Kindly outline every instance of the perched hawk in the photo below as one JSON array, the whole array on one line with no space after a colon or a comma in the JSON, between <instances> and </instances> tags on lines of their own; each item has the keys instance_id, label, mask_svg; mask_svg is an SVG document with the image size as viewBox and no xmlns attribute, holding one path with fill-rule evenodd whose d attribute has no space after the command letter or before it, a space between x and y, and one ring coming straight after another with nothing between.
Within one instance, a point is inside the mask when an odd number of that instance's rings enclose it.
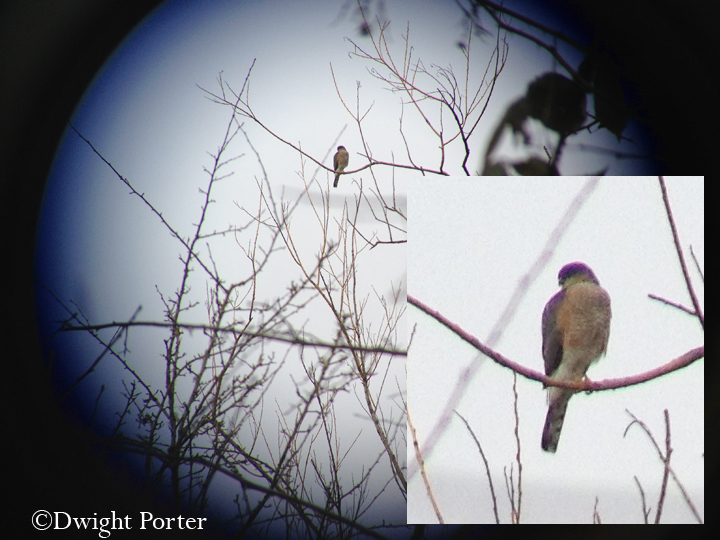
<instances>
[{"instance_id":1,"label":"perched hawk","mask_svg":"<svg viewBox=\"0 0 720 540\"><path fill-rule=\"evenodd\" d=\"M542 317L543 355L546 375L554 379L565 381L581 381L592 363L605 353L608 342L611 316L610 297L600 285L592 270L582 262L574 262L563 266L558 275L559 285L563 288L551 298L546 305ZM575 391L566 388L550 387L548 391L549 406L542 437L542 449L551 452L556 451L568 403Z\"/></svg>"},{"instance_id":2,"label":"perched hawk","mask_svg":"<svg viewBox=\"0 0 720 540\"><path fill-rule=\"evenodd\" d=\"M338 152L334 155L333 164L335 174L336 172L333 187L337 187L340 175L348 165L349 159L349 154L343 145L337 147Z\"/></svg>"}]
</instances>

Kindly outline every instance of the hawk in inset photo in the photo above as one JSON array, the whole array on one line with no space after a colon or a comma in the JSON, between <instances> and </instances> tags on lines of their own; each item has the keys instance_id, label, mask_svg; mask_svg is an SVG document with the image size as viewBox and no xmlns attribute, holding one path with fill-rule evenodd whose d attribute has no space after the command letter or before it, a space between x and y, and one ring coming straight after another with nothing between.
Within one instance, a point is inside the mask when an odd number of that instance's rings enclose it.
<instances>
[{"instance_id":1,"label":"hawk in inset photo","mask_svg":"<svg viewBox=\"0 0 720 540\"><path fill-rule=\"evenodd\" d=\"M611 312L609 295L600 285L593 271L584 263L574 262L566 265L559 271L558 280L562 289L549 300L544 309L542 317L543 354L546 376L562 381L581 381L592 363L606 352L609 336ZM550 387L548 391L548 411L542 435L541 449L550 452L556 451L568 403L575 391L567 388Z\"/></svg>"}]
</instances>

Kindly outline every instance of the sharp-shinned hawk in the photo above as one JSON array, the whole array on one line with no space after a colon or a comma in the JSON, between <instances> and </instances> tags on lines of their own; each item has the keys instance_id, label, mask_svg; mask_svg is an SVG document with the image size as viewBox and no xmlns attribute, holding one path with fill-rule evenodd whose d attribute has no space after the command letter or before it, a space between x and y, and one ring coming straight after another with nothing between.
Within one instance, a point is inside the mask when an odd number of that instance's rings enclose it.
<instances>
[{"instance_id":1,"label":"sharp-shinned hawk","mask_svg":"<svg viewBox=\"0 0 720 540\"><path fill-rule=\"evenodd\" d=\"M337 152L334 156L333 163L335 173L335 177L333 187L337 187L340 175L348 165L349 161L349 154L343 145L337 147Z\"/></svg>"},{"instance_id":2,"label":"sharp-shinned hawk","mask_svg":"<svg viewBox=\"0 0 720 540\"><path fill-rule=\"evenodd\" d=\"M546 305L542 317L543 355L546 375L557 380L578 382L582 380L591 364L607 351L611 316L610 297L600 285L593 271L584 263L574 262L564 266L557 276L562 289L551 298ZM567 388L550 387L548 391L549 406L542 437L542 449L549 452L556 451L568 403L575 391Z\"/></svg>"}]
</instances>

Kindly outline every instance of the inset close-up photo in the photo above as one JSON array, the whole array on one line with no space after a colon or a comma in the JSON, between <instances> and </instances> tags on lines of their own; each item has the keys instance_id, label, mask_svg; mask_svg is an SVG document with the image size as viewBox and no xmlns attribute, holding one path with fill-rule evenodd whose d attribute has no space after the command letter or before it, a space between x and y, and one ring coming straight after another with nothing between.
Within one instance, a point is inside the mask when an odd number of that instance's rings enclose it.
<instances>
[{"instance_id":1,"label":"inset close-up photo","mask_svg":"<svg viewBox=\"0 0 720 540\"><path fill-rule=\"evenodd\" d=\"M408 277L408 319L411 338L408 350L408 522L417 523L704 523L704 181L703 177L660 177L451 178L442 188L430 181L417 182L409 194L409 214L424 217L409 224Z\"/></svg>"}]
</instances>

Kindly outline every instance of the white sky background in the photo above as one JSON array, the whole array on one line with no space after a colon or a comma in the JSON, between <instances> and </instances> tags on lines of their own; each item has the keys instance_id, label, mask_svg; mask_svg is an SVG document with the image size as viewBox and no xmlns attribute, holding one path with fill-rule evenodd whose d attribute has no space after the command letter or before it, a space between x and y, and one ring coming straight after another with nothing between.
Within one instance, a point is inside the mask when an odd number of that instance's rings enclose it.
<instances>
[{"instance_id":1,"label":"white sky background","mask_svg":"<svg viewBox=\"0 0 720 540\"><path fill-rule=\"evenodd\" d=\"M203 198L197 189L206 187L206 174L228 123L230 109L209 102L198 86L217 93L219 72L238 91L254 59L250 96L252 109L267 126L330 167L337 140L350 151L349 171L364 165L360 132L338 97L337 90L353 112L359 88L361 115L372 107L362 127L375 159L409 163L398 127L404 95L393 94L368 73L371 63L347 55L353 48L347 37L371 51L370 40L358 36L353 3L319 2L170 2L157 11L126 40L95 80L73 118L73 124L185 237L193 233ZM140 320L163 320L157 289L170 296L178 286L181 268L178 256L183 249L155 217L71 130L60 148L46 193L40 243L54 246L55 253L37 261L41 278L60 298L77 302L92 322L123 321L141 305ZM386 34L392 54L401 62L408 20L415 59L453 69L460 78L466 61L456 43L464 37L461 14L453 2L389 2L378 16L392 22ZM487 139L509 103L523 94L532 78L555 67L547 53L511 35L508 62L471 146L470 171L477 171ZM319 181L309 188L317 202L333 177L247 120L245 127L276 193L293 200L303 192L302 176ZM257 209L256 181L263 173L251 149L239 135L228 155L243 155L228 168L234 175L215 186L208 231L246 222L238 207ZM402 205L407 181L417 182L407 192L421 194L433 183L434 209L411 208L411 236L416 239L424 227L446 226L448 209L461 202L477 213L475 199L444 200L460 194L457 181L434 177L419 183L414 172L376 167L381 187L390 190L393 175ZM367 256L362 269L365 286L386 295L406 281L406 248L382 246ZM590 173L610 164L612 174L637 173L637 163L571 150L576 141L622 149L609 133L580 134L567 148L560 169L565 173ZM403 124L415 162L430 168L440 167L438 144L412 107L405 105ZM162 366L162 344L153 330L132 330L129 346L151 378L155 359ZM369 186L369 170L341 177L339 189L329 188L331 214L340 216L345 201L353 203L358 180ZM319 231L308 205L303 203L292 219L310 261ZM467 285L477 281L477 264L456 264L473 252L462 248L451 258L435 257L449 270L466 272L456 282L468 297ZM242 274L240 251L229 240L228 249L213 249L213 258L229 279ZM491 36L472 39L473 83L478 84L495 41ZM261 288L271 294L297 273L289 266L275 265L262 276ZM336 327L320 314L309 319L307 328L321 338L332 339ZM461 145L449 146L444 170L460 175ZM103 364L89 384L96 388L119 373ZM205 299L205 279L196 271L193 292L202 305ZM498 257L492 284L511 277L503 260ZM605 286L614 275L586 256ZM555 265L540 293L545 300L554 290ZM522 220L507 213L494 223L521 225ZM88 346L80 336L62 336L77 349ZM452 231L470 230L460 225L466 214L459 211ZM279 396L293 390L288 380L276 386ZM550 223L564 207L546 207ZM109 410L118 409L107 392L103 398ZM188 317L204 323L202 307ZM566 425L560 449L572 437ZM531 257L532 252L513 249L512 254ZM610 346L612 355L618 339L614 329ZM514 185L505 178L487 185ZM424 425L423 412L416 406L419 424ZM378 229L365 215L365 228ZM443 343L442 333L435 333L434 343ZM536 310L529 310L530 319L538 319ZM558 21L545 17L544 22L551 26ZM472 449L463 458L474 460ZM94 402L96 390L86 392ZM331 64L338 84L334 87Z\"/></svg>"},{"instance_id":2,"label":"white sky background","mask_svg":"<svg viewBox=\"0 0 720 540\"><path fill-rule=\"evenodd\" d=\"M640 498L633 477L640 479L654 513L663 469L650 442L635 425L624 439L623 432L630 420L626 408L650 426L664 449L663 409L669 409L672 433L672 466L704 516L704 365L702 360L681 371L630 388L576 396L571 400L556 455L541 451L540 438L546 413L546 396L539 383L519 377L519 409L523 470L523 522L591 522L596 495L599 499L598 511L604 523L640 523L642 518ZM652 293L691 307L677 260L656 177L634 178L603 178L577 216L537 280L531 286L495 349L507 358L542 372L541 315L545 303L558 290L557 272L566 262L587 262L611 297L613 314L607 355L591 368L588 375L593 380L630 376L656 367L705 342L697 320L646 297ZM408 257L408 293L430 305L484 342L525 273L535 261L568 206L587 180L583 178L453 179L440 185L431 181L417 182L409 195L409 211L424 218L410 222ZM502 473L511 466L515 455L511 372L474 353L471 347L412 306L408 315L409 328L418 325L408 359L408 404L421 440L432 430L461 373L469 364L482 363L456 410L467 419L484 448L490 464L503 522L509 522L509 511ZM477 447L460 419L455 416L427 461L429 477L447 523L493 522L487 481ZM691 245L704 271L704 195L703 178L668 178L669 195L685 255L689 261ZM407 519L412 522L437 523L415 463L411 461ZM694 522L672 481L666 498L663 522ZM696 272L691 271L702 306L704 291Z\"/></svg>"}]
</instances>

